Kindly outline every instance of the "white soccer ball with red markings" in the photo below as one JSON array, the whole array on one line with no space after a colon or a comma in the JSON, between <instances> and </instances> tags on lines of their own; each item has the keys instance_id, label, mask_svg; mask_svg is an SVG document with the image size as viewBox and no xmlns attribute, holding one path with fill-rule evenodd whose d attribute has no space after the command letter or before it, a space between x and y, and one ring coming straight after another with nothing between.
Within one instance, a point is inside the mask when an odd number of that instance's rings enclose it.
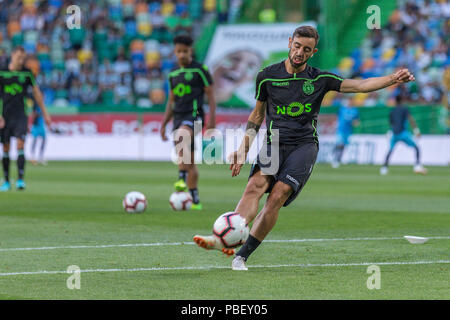
<instances>
[{"instance_id":1,"label":"white soccer ball with red markings","mask_svg":"<svg viewBox=\"0 0 450 320\"><path fill-rule=\"evenodd\" d=\"M174 211L179 211L190 210L193 202L191 195L187 192L182 191L180 192L176 192L172 193L170 197L169 202Z\"/></svg>"},{"instance_id":2,"label":"white soccer ball with red markings","mask_svg":"<svg viewBox=\"0 0 450 320\"><path fill-rule=\"evenodd\" d=\"M127 213L140 213L144 212L147 206L147 201L145 195L140 192L137 191L133 191L126 194L124 199L123 200L123 207Z\"/></svg>"},{"instance_id":3,"label":"white soccer ball with red markings","mask_svg":"<svg viewBox=\"0 0 450 320\"><path fill-rule=\"evenodd\" d=\"M213 228L213 235L222 242L225 248L234 248L244 244L248 237L249 233L249 228L247 223L245 219L235 212L228 212L221 215L215 222Z\"/></svg>"}]
</instances>

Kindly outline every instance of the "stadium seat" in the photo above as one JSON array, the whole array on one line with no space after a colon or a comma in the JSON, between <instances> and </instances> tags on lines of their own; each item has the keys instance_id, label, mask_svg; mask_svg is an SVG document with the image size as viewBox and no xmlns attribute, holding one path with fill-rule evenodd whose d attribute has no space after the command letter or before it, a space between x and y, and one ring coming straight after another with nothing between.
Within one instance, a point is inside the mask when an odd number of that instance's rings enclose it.
<instances>
[{"instance_id":1,"label":"stadium seat","mask_svg":"<svg viewBox=\"0 0 450 320\"><path fill-rule=\"evenodd\" d=\"M174 6L173 2L167 1L169 2L163 2L161 6L161 14L164 16L168 16L174 13L175 9L175 4Z\"/></svg>"},{"instance_id":2,"label":"stadium seat","mask_svg":"<svg viewBox=\"0 0 450 320\"><path fill-rule=\"evenodd\" d=\"M204 0L204 10L208 12L212 12L215 11L216 7L216 1L214 0Z\"/></svg>"},{"instance_id":3,"label":"stadium seat","mask_svg":"<svg viewBox=\"0 0 450 320\"><path fill-rule=\"evenodd\" d=\"M146 22L144 23L139 23L137 26L138 33L146 37L150 36L152 32L152 26L150 23Z\"/></svg>"},{"instance_id":4,"label":"stadium seat","mask_svg":"<svg viewBox=\"0 0 450 320\"><path fill-rule=\"evenodd\" d=\"M125 22L125 33L128 35L134 36L137 32L137 28L136 23L134 20L130 20Z\"/></svg>"},{"instance_id":5,"label":"stadium seat","mask_svg":"<svg viewBox=\"0 0 450 320\"><path fill-rule=\"evenodd\" d=\"M167 15L165 19L165 23L169 30L171 31L175 30L178 25L180 24L180 20L178 16L172 15Z\"/></svg>"}]
</instances>

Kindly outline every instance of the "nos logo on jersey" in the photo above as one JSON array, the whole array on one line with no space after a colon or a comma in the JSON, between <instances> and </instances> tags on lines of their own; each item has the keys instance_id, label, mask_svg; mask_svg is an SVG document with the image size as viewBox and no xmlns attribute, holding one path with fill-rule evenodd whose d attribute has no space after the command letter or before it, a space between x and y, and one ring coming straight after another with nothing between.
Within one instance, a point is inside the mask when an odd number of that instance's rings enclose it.
<instances>
[{"instance_id":1,"label":"nos logo on jersey","mask_svg":"<svg viewBox=\"0 0 450 320\"><path fill-rule=\"evenodd\" d=\"M277 106L277 110L276 115L280 114L284 115L286 114L292 117L296 117L301 115L304 112L311 112L311 103L308 103L304 105L302 103L298 102L293 102L287 106Z\"/></svg>"},{"instance_id":2,"label":"nos logo on jersey","mask_svg":"<svg viewBox=\"0 0 450 320\"><path fill-rule=\"evenodd\" d=\"M187 94L190 94L192 91L191 86L183 84L184 83L179 83L173 90L174 95L175 95L181 98L182 97Z\"/></svg>"},{"instance_id":3,"label":"nos logo on jersey","mask_svg":"<svg viewBox=\"0 0 450 320\"><path fill-rule=\"evenodd\" d=\"M23 91L23 87L20 85L16 83L12 83L14 84L6 85L4 87L4 93L9 93L7 94L14 95L14 97L17 93L21 93Z\"/></svg>"}]
</instances>

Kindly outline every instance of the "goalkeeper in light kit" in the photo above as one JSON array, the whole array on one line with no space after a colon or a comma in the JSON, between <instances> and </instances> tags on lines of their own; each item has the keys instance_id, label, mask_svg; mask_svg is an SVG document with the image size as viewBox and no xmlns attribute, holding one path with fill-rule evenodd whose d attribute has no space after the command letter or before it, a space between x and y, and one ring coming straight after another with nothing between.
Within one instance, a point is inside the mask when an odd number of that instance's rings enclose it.
<instances>
[{"instance_id":1,"label":"goalkeeper in light kit","mask_svg":"<svg viewBox=\"0 0 450 320\"><path fill-rule=\"evenodd\" d=\"M308 60L318 51L317 47L319 36L315 27L303 26L296 29L289 39L289 51L288 58L281 62L268 66L259 72L256 79L256 106L249 116L245 136L238 150L231 154L229 159L232 177L237 176L240 172L256 134L265 118L267 127L266 141L250 171L250 175L247 185L235 211L245 218L247 223L253 222L248 239L236 254L232 262L232 270L247 270L246 261L273 228L278 218L278 213L282 206L288 206L298 195L310 177L317 157L319 146L317 128L317 121L322 99L327 92L332 90L344 93L371 92L396 84L415 80L414 76L405 68L390 75L361 80L345 79L331 73L322 71L307 64ZM213 236L204 236L196 235L193 241L202 248L220 250L229 255L234 255L234 249L227 249ZM269 193L265 204L258 215L258 204L264 193Z\"/></svg>"}]
</instances>

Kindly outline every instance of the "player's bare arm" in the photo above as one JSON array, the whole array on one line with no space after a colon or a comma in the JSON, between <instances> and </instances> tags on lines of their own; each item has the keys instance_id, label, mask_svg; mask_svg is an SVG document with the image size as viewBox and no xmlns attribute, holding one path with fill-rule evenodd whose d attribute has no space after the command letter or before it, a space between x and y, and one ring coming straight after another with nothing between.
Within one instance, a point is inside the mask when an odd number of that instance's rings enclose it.
<instances>
[{"instance_id":1,"label":"player's bare arm","mask_svg":"<svg viewBox=\"0 0 450 320\"><path fill-rule=\"evenodd\" d=\"M247 155L254 140L259 130L259 129L265 118L266 102L261 101L257 100L255 107L248 118L248 122L246 128L246 132L242 142L238 150L232 153L229 157L230 165L230 169L232 172L232 177L239 175L240 171L242 167L245 162Z\"/></svg>"},{"instance_id":2,"label":"player's bare arm","mask_svg":"<svg viewBox=\"0 0 450 320\"><path fill-rule=\"evenodd\" d=\"M166 104L166 107L164 117L161 125L160 132L161 137L163 141L167 141L168 139L166 135L166 126L173 116L173 111L172 107L174 102L174 95L172 91L170 91L169 94L168 100Z\"/></svg>"},{"instance_id":3,"label":"player's bare arm","mask_svg":"<svg viewBox=\"0 0 450 320\"><path fill-rule=\"evenodd\" d=\"M362 93L376 91L390 86L396 84L406 83L411 81L415 81L414 75L407 69L401 69L396 72L390 75L381 77L375 77L362 80L350 79L345 79L341 85L340 92L347 93Z\"/></svg>"},{"instance_id":4,"label":"player's bare arm","mask_svg":"<svg viewBox=\"0 0 450 320\"><path fill-rule=\"evenodd\" d=\"M213 85L211 85L204 88L206 96L207 96L209 107L209 119L207 124L206 126L206 130L215 128L216 120L216 104L214 94L214 89Z\"/></svg>"},{"instance_id":5,"label":"player's bare arm","mask_svg":"<svg viewBox=\"0 0 450 320\"><path fill-rule=\"evenodd\" d=\"M50 114L48 112L44 103L43 95L38 85L34 85L32 91L34 99L35 97L36 102L42 111L44 118L45 121L48 127L50 127L52 121L51 120Z\"/></svg>"},{"instance_id":6,"label":"player's bare arm","mask_svg":"<svg viewBox=\"0 0 450 320\"><path fill-rule=\"evenodd\" d=\"M1 129L5 126L5 122L3 117L1 115L0 118L0 129Z\"/></svg>"}]
</instances>

